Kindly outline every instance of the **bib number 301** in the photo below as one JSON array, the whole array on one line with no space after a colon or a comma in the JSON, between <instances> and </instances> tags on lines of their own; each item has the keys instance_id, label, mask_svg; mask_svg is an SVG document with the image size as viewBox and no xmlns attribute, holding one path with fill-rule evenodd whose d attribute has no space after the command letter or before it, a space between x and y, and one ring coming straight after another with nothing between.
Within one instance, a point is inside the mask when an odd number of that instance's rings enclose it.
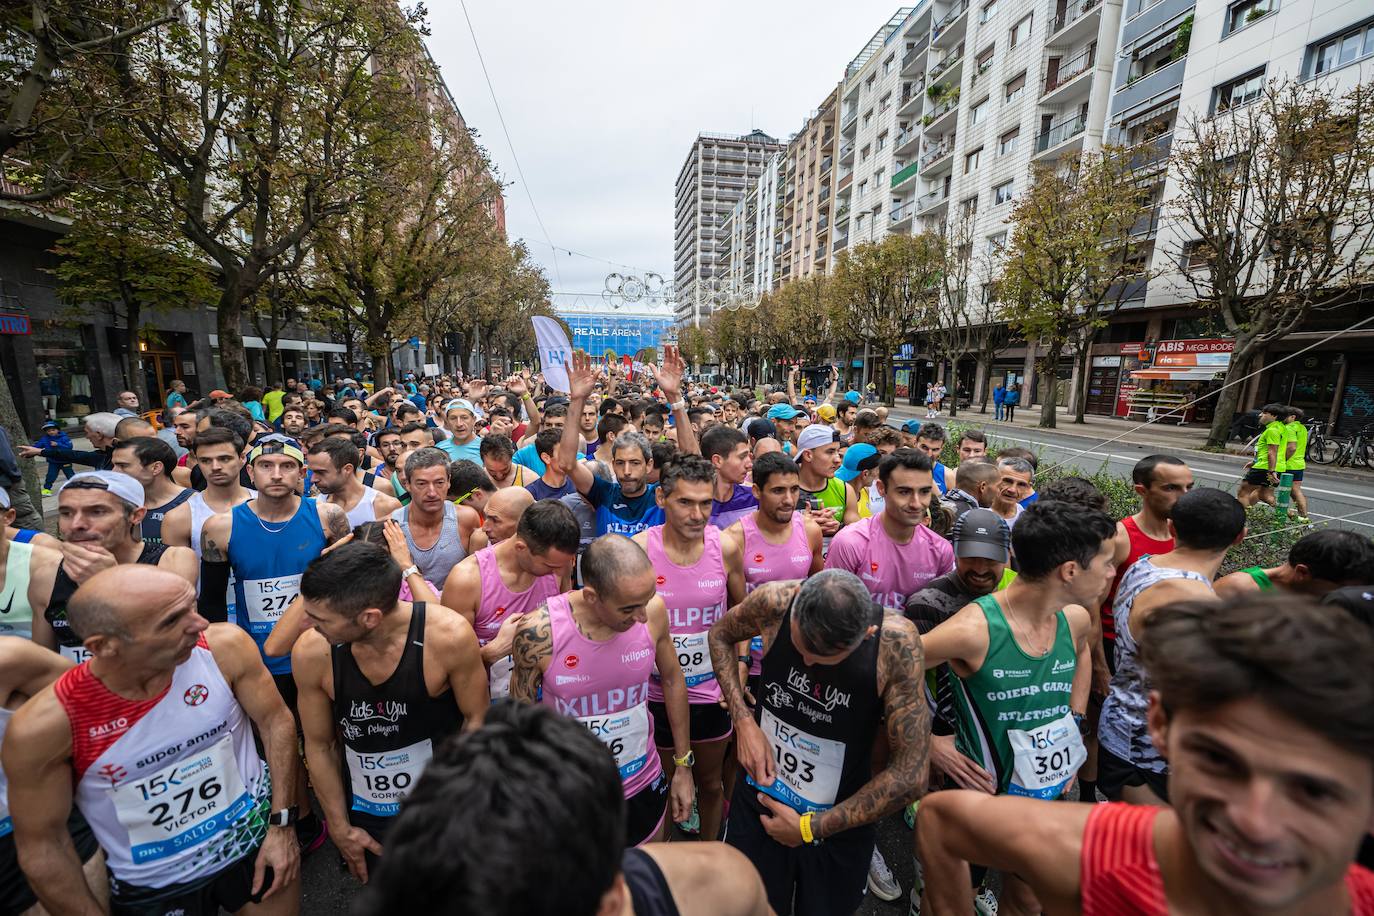
<instances>
[{"instance_id":1,"label":"bib number 301","mask_svg":"<svg viewBox=\"0 0 1374 916\"><path fill-rule=\"evenodd\" d=\"M1049 799L1058 798L1086 759L1086 752L1078 727L1069 714L1032 730L1010 729L1007 735L1014 755L1014 770L1007 794Z\"/></svg>"}]
</instances>

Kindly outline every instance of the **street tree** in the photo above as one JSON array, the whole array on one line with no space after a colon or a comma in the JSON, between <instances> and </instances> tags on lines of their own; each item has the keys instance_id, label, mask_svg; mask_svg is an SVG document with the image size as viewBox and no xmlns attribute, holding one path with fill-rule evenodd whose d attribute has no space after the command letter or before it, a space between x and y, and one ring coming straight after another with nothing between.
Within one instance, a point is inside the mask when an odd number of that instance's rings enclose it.
<instances>
[{"instance_id":1,"label":"street tree","mask_svg":"<svg viewBox=\"0 0 1374 916\"><path fill-rule=\"evenodd\" d=\"M958 384L958 366L966 355L974 351L982 327L988 323L990 317L981 297L969 289L974 273L974 228L973 213L956 217L944 231L930 240L939 258L939 294L931 297L921 321L923 335L938 364L942 362L951 367L954 392L951 401L950 416L957 416L959 399ZM977 397L977 392L970 392L970 399Z\"/></svg>"},{"instance_id":2,"label":"street tree","mask_svg":"<svg viewBox=\"0 0 1374 916\"><path fill-rule=\"evenodd\" d=\"M1082 372L1093 338L1126 299L1130 280L1141 275L1141 252L1132 242L1132 232L1147 196L1134 179L1128 153L1110 146L1099 153L1075 154L1054 165L1035 167L1029 189L1012 206L1010 243L1001 258L998 287L1014 329L1029 341L1038 340L1042 348L1035 372L1040 382L1041 428L1056 427L1059 369L1067 350L1073 352ZM1077 398L1075 422L1083 422L1083 398Z\"/></svg>"},{"instance_id":3,"label":"street tree","mask_svg":"<svg viewBox=\"0 0 1374 916\"><path fill-rule=\"evenodd\" d=\"M841 255L834 273L836 293L845 304L846 325L877 349L876 358L870 361L882 366L881 376L876 380L882 400L891 404L890 367L893 356L902 344L911 339L922 316L928 313L931 299L938 296L941 260L936 239L925 233L915 236L892 234L879 241L858 244Z\"/></svg>"},{"instance_id":4,"label":"street tree","mask_svg":"<svg viewBox=\"0 0 1374 916\"><path fill-rule=\"evenodd\" d=\"M1179 273L1166 279L1222 323L1235 345L1215 409L1207 445L1223 448L1239 401L1239 380L1250 373L1256 353L1299 328L1314 312L1334 310L1356 302L1374 278L1374 89L1363 83L1340 95L1320 83L1270 83L1250 105L1225 100L1214 117L1189 117L1176 131L1170 168L1177 194L1167 205L1179 228L1167 247Z\"/></svg>"}]
</instances>

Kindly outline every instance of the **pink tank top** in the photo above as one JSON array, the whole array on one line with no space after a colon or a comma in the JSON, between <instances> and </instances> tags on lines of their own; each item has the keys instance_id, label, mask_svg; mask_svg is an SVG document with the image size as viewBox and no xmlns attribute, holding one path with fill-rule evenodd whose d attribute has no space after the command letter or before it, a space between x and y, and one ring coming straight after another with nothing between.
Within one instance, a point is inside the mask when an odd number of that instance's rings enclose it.
<instances>
[{"instance_id":1,"label":"pink tank top","mask_svg":"<svg viewBox=\"0 0 1374 916\"><path fill-rule=\"evenodd\" d=\"M627 799L655 781L663 769L652 738L653 724L646 702L655 659L653 640L645 624L639 623L605 641L590 640L581 634L574 620L568 595L556 595L547 599L553 654L543 678L541 702L581 722L605 743L615 757Z\"/></svg>"},{"instance_id":2,"label":"pink tank top","mask_svg":"<svg viewBox=\"0 0 1374 916\"><path fill-rule=\"evenodd\" d=\"M721 696L709 653L707 634L712 624L722 616L728 605L727 575L724 567L719 529L708 525L704 532L704 546L701 557L692 567L681 567L669 560L663 548L663 525L648 528L646 553L657 572L657 590L667 609L670 630L686 682L689 702L693 704L717 703ZM663 698L657 675L650 682L650 700L661 702Z\"/></svg>"},{"instance_id":3,"label":"pink tank top","mask_svg":"<svg viewBox=\"0 0 1374 916\"><path fill-rule=\"evenodd\" d=\"M474 628L480 644L485 644L496 636L503 621L511 614L520 614L535 610L549 598L559 593L559 580L553 575L540 576L525 592L515 593L505 586L493 545L475 554L479 570L481 586L480 602L474 619ZM508 656L493 663L488 673L492 700L509 695L509 684L513 663Z\"/></svg>"},{"instance_id":4,"label":"pink tank top","mask_svg":"<svg viewBox=\"0 0 1374 916\"><path fill-rule=\"evenodd\" d=\"M793 513L791 536L785 543L780 545L771 544L764 538L757 525L757 513L751 513L740 520L744 537L743 557L746 593L767 582L803 579L808 576L812 560L812 554L805 526L805 517L800 513ZM763 653L763 636L755 636L750 643L750 675L761 674L761 661Z\"/></svg>"}]
</instances>

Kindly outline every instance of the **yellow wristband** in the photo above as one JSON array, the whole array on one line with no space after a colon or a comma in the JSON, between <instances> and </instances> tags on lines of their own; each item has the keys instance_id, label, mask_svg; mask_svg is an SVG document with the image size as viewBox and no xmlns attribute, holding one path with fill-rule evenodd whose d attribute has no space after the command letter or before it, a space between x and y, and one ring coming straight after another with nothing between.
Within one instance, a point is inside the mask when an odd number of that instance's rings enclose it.
<instances>
[{"instance_id":1,"label":"yellow wristband","mask_svg":"<svg viewBox=\"0 0 1374 916\"><path fill-rule=\"evenodd\" d=\"M811 822L812 814L808 813L801 816L799 822L799 829L802 840L805 844L810 845L814 842L814 837L811 827Z\"/></svg>"}]
</instances>

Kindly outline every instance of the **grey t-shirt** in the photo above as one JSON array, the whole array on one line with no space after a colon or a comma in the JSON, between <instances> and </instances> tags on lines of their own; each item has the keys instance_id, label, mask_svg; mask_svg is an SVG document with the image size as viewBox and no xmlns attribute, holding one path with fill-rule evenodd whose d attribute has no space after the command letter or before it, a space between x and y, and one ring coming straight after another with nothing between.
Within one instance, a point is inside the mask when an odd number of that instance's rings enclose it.
<instances>
[{"instance_id":1,"label":"grey t-shirt","mask_svg":"<svg viewBox=\"0 0 1374 916\"><path fill-rule=\"evenodd\" d=\"M439 537L433 546L426 550L418 547L412 536L409 523L410 505L405 506L395 511L391 517L397 520L401 526L413 559L423 578L441 587L452 568L467 555L461 541L456 508L452 503L444 502L444 516Z\"/></svg>"}]
</instances>

